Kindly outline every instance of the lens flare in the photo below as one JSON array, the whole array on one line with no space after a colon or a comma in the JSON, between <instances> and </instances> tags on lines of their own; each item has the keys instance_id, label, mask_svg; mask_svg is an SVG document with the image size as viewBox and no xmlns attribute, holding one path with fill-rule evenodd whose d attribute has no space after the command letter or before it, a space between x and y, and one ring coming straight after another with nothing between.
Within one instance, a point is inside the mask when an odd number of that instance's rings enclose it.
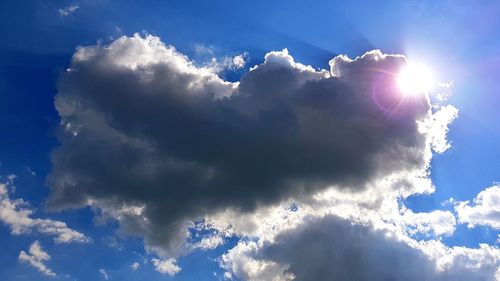
<instances>
[{"instance_id":1,"label":"lens flare","mask_svg":"<svg viewBox=\"0 0 500 281\"><path fill-rule=\"evenodd\" d=\"M435 84L433 74L428 68L421 64L409 62L406 66L402 68L398 76L397 81L398 86L401 91L404 95L415 95L424 93L429 91Z\"/></svg>"}]
</instances>

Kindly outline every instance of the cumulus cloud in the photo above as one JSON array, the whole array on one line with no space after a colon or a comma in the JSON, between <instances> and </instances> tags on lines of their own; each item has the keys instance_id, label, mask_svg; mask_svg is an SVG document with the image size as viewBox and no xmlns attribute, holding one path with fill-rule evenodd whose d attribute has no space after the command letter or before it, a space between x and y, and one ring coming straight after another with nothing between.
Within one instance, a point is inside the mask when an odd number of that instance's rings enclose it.
<instances>
[{"instance_id":1,"label":"cumulus cloud","mask_svg":"<svg viewBox=\"0 0 500 281\"><path fill-rule=\"evenodd\" d=\"M173 276L179 272L180 272L181 268L175 263L177 263L175 259L171 258L167 259L158 259L154 258L151 260L155 268L155 270L162 274L166 274L170 276Z\"/></svg>"},{"instance_id":2,"label":"cumulus cloud","mask_svg":"<svg viewBox=\"0 0 500 281\"><path fill-rule=\"evenodd\" d=\"M286 49L267 53L262 64L251 67L238 82L226 82L218 76L219 69L213 65L199 66L157 37L134 35L120 38L108 45L98 45L78 48L67 71L60 79L55 104L62 121L58 137L61 144L52 154L53 169L47 181L51 189L48 207L54 210L91 206L100 221L117 220L123 232L144 237L146 248L162 256L150 260L158 272L173 276L181 270L175 258L187 251L198 249L213 249L224 243L225 237L236 236L242 239L219 260L227 278L237 277L242 280L323 280L335 275L341 280L495 280L499 275L499 251L496 246L482 245L476 249L445 246L440 239L454 233L457 222L453 213L441 210L417 213L405 207L402 200L413 194L430 194L436 190L428 175L433 153L442 153L451 146L447 139L448 126L457 116L458 110L450 105L433 105L428 95L402 95L395 82L395 76L406 63L405 56L387 55L375 50L353 59L340 55L329 61L330 69L318 69L296 62ZM483 209L494 210L494 191L486 192L472 202L462 202L455 206L460 222L491 224L495 215L478 216L487 213ZM237 69L245 66L246 56L232 57L229 63ZM213 56L213 49L199 47L197 52ZM130 268L135 271L140 264L133 263Z\"/></svg>"},{"instance_id":3,"label":"cumulus cloud","mask_svg":"<svg viewBox=\"0 0 500 281\"><path fill-rule=\"evenodd\" d=\"M469 249L460 247L450 248L435 240L428 242L418 243L389 229L377 229L372 225L362 224L329 215L321 218L310 218L296 227L280 233L272 243L268 241L263 243L248 241L242 241L222 257L221 265L230 272L230 276L248 280L331 280L332 276L337 280L464 280L495 280L500 259L500 250L483 244L480 249Z\"/></svg>"},{"instance_id":4,"label":"cumulus cloud","mask_svg":"<svg viewBox=\"0 0 500 281\"><path fill-rule=\"evenodd\" d=\"M175 255L189 234L187 230L194 220L232 210L239 214L250 213L261 207L274 205L290 199L304 200L329 188L359 192L378 186L372 183L394 175L403 175L427 168L431 155L431 133L425 129L433 120L434 115L426 95L402 96L394 82L394 75L407 61L402 55L387 55L375 50L353 60L343 56L332 58L329 70L318 70L295 61L286 49L268 53L263 63L252 67L237 84L222 80L213 69L196 66L173 47L165 45L155 36L136 36L120 38L108 45L99 45L79 48L74 55L70 67L60 80L55 104L61 118L60 145L52 154L54 168L47 180L51 190L48 206L53 210L91 205L103 216L118 220L124 231L144 237L148 248ZM405 179L393 183L398 187L412 185Z\"/></svg>"},{"instance_id":5,"label":"cumulus cloud","mask_svg":"<svg viewBox=\"0 0 500 281\"><path fill-rule=\"evenodd\" d=\"M47 252L45 252L39 242L40 241L34 241L30 246L28 252L22 251L20 252L18 257L19 261L27 263L31 266L35 268L40 272L45 275L51 277L55 277L56 275L51 269L46 266L45 262L49 261L51 257Z\"/></svg>"},{"instance_id":6,"label":"cumulus cloud","mask_svg":"<svg viewBox=\"0 0 500 281\"><path fill-rule=\"evenodd\" d=\"M4 183L0 183L0 221L9 227L12 234L17 235L27 233L36 232L47 235L54 236L54 241L57 243L65 243L78 242L85 243L90 242L90 239L83 234L68 227L64 222L48 219L32 218L34 210L30 209L28 203L21 199L11 199L9 195L8 184Z\"/></svg>"},{"instance_id":7,"label":"cumulus cloud","mask_svg":"<svg viewBox=\"0 0 500 281\"><path fill-rule=\"evenodd\" d=\"M500 185L495 185L484 190L479 193L476 198L474 198L472 202L468 201L462 202L455 202L455 210L458 215L459 221L466 224L472 228L478 225L489 226L495 229L500 229Z\"/></svg>"}]
</instances>

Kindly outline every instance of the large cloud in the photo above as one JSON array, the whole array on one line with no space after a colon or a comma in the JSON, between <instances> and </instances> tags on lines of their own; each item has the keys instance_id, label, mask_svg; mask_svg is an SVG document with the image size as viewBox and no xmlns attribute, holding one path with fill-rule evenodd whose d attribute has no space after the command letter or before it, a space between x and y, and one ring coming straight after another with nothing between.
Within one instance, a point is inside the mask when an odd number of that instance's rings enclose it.
<instances>
[{"instance_id":1,"label":"large cloud","mask_svg":"<svg viewBox=\"0 0 500 281\"><path fill-rule=\"evenodd\" d=\"M293 280L297 281L350 280L365 281L392 280L475 281L492 281L499 276L498 265L500 261L500 250L483 244L480 249L469 249L460 247L448 248L438 241L418 243L389 229L376 229L371 224L365 225L330 215L321 218L311 217L299 225L281 233L271 242L258 243L250 241L242 241L222 257L221 264L228 270L227 277L239 277L243 280Z\"/></svg>"},{"instance_id":2,"label":"large cloud","mask_svg":"<svg viewBox=\"0 0 500 281\"><path fill-rule=\"evenodd\" d=\"M187 237L186 226L194 220L230 209L244 213L291 198L303 199L332 186L344 190L365 190L372 187L372 182L389 176L426 168L430 159L430 146L439 135L420 125L432 118L431 106L425 95L405 96L395 87L394 75L407 62L403 56L383 54L379 51L372 51L354 60L339 56L330 61L331 70L317 70L294 61L286 50L268 53L263 63L254 67L244 75L238 84L221 80L213 69L196 67L189 59L153 36L119 38L110 44L78 48L70 67L60 80L55 106L61 118L60 147L54 151L52 157L54 168L47 180L52 192L48 204L52 210L92 205L105 217L117 218L125 231L145 237L148 246L169 251L173 255Z\"/></svg>"}]
</instances>

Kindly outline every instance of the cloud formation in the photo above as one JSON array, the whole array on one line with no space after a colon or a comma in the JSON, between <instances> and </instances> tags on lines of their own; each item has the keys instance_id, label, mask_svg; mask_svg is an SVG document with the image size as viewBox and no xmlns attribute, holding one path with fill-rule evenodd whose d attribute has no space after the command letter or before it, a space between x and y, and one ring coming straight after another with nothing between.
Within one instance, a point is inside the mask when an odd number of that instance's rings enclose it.
<instances>
[{"instance_id":1,"label":"cloud formation","mask_svg":"<svg viewBox=\"0 0 500 281\"><path fill-rule=\"evenodd\" d=\"M98 45L78 48L67 71L60 79L55 104L62 121L58 135L61 145L52 152L53 169L47 181L51 189L48 207L54 210L91 206L102 221L117 220L122 232L144 237L146 249L162 256L150 260L157 272L172 276L180 272L176 257L190 251L214 249L224 243L226 236L243 238L219 260L227 278L235 277L244 280L320 280L333 276L343 280L493 280L500 279L500 254L496 246L480 245L477 249L445 246L441 239L454 233L457 222L453 212L438 210L416 213L405 207L402 200L413 194L433 193L435 189L428 175L432 153L442 153L451 146L446 138L449 123L457 117L458 110L438 97L440 105L432 104L429 95L402 95L395 82L397 73L407 62L402 55L387 55L375 50L353 59L340 55L329 61L330 69L318 69L296 62L287 50L268 52L261 64L251 67L238 82L223 81L214 66L198 66L173 47L163 44L157 36L123 36L108 45ZM486 192L472 203L463 202L456 207L460 222L477 223L479 215L469 215L495 203L493 191ZM244 67L245 57L234 57L231 63ZM491 215L487 215L487 224L492 225ZM130 269L137 270L140 264L134 263Z\"/></svg>"},{"instance_id":2,"label":"cloud formation","mask_svg":"<svg viewBox=\"0 0 500 281\"><path fill-rule=\"evenodd\" d=\"M52 210L92 205L102 216L118 220L124 231L145 237L148 248L175 255L188 235L187 227L195 220L231 209L243 214L290 199L304 200L330 187L340 190L362 191L374 187L373 182L391 176L426 169L430 159L431 132L422 125L432 120L433 114L426 95L402 96L394 82L394 75L407 62L402 55L387 55L375 50L353 60L340 55L330 61L331 70L319 70L296 62L286 49L268 53L263 63L253 67L236 83L224 81L210 68L196 67L189 59L155 37L134 35L120 38L108 45L99 45L79 48L73 57L71 65L60 81L55 103L61 119L60 146L51 154L54 168L47 181L51 189L48 205Z\"/></svg>"},{"instance_id":3,"label":"cloud formation","mask_svg":"<svg viewBox=\"0 0 500 281\"><path fill-rule=\"evenodd\" d=\"M8 184L4 183L0 183L0 221L9 227L12 234L18 235L26 233L36 232L47 235L54 236L54 241L57 243L69 243L76 242L85 243L90 242L90 239L83 234L68 227L64 222L49 219L31 218L35 211L29 208L29 204L22 199L11 199L9 196Z\"/></svg>"},{"instance_id":4,"label":"cloud formation","mask_svg":"<svg viewBox=\"0 0 500 281\"><path fill-rule=\"evenodd\" d=\"M455 210L457 212L460 222L466 224L472 228L478 225L489 226L500 231L500 185L495 185L484 190L479 193L476 198L474 198L472 202L468 201L456 203Z\"/></svg>"},{"instance_id":5,"label":"cloud formation","mask_svg":"<svg viewBox=\"0 0 500 281\"><path fill-rule=\"evenodd\" d=\"M493 281L499 276L498 266L500 259L500 250L492 246L482 245L480 249L469 249L461 247L449 248L438 241L433 241L418 243L402 236L390 229L377 229L372 225L361 224L330 215L320 218L309 218L303 223L279 234L273 242L258 243L250 241L242 241L222 257L222 265L230 272L230 276L248 280L293 280L297 281L314 280L318 281L335 279L340 281L355 280L360 281L369 280L373 281L384 280L418 280Z\"/></svg>"},{"instance_id":6,"label":"cloud formation","mask_svg":"<svg viewBox=\"0 0 500 281\"><path fill-rule=\"evenodd\" d=\"M178 273L181 269L177 264L176 260L172 258L166 259L158 259L154 258L150 261L154 264L155 270L162 274L167 274L165 275L173 276Z\"/></svg>"},{"instance_id":7,"label":"cloud formation","mask_svg":"<svg viewBox=\"0 0 500 281\"><path fill-rule=\"evenodd\" d=\"M27 263L31 266L35 268L40 272L45 275L51 277L55 277L56 275L52 270L45 265L45 262L49 261L51 257L47 252L45 252L39 242L40 241L34 241L30 246L28 252L22 251L20 252L18 257L19 261Z\"/></svg>"}]
</instances>

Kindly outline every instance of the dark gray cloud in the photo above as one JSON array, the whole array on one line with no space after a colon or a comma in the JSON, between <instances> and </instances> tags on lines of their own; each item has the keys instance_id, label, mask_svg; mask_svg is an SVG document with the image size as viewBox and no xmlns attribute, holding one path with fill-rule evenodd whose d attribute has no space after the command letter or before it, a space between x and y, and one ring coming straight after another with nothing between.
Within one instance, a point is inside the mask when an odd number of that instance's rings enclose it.
<instances>
[{"instance_id":1,"label":"dark gray cloud","mask_svg":"<svg viewBox=\"0 0 500 281\"><path fill-rule=\"evenodd\" d=\"M145 237L149 246L172 250L185 235L185 226L188 222L227 208L233 208L244 212L254 210L257 206L275 203L287 198L299 198L333 185L360 190L371 180L393 173L421 167L426 164L427 137L418 130L417 121L427 117L430 106L425 96L403 96L395 86L394 75L405 62L403 56L385 55L375 50L353 61L339 56L330 62L332 72L318 71L295 62L286 51L268 53L264 63L248 71L237 84L222 81L209 69L196 67L185 57L153 36L142 38L138 35L119 39L107 46L100 45L81 48L75 53L70 67L60 80L55 103L61 119L61 129L58 136L61 144L52 154L53 169L47 180L51 190L48 208L59 209L91 205L120 221L125 230Z\"/></svg>"},{"instance_id":2,"label":"dark gray cloud","mask_svg":"<svg viewBox=\"0 0 500 281\"><path fill-rule=\"evenodd\" d=\"M495 280L495 273L498 267L496 253L485 251L473 250L467 254L467 249L448 250L446 260L449 264L444 264L442 268L438 268L434 258L442 258L441 249L429 247L431 251L438 254L434 257L424 253L422 250L399 239L397 235L386 230L375 230L372 226L356 224L351 221L332 216L327 216L323 218L312 218L296 228L284 232L277 236L273 243L269 243L256 252L253 258L274 262L285 266L283 275L294 276L294 281L324 281L328 280L345 281L353 280L360 281L386 281L390 280L423 281L427 280L440 281L448 280L459 281L480 281ZM265 280L274 280L270 272L259 276Z\"/></svg>"}]
</instances>

